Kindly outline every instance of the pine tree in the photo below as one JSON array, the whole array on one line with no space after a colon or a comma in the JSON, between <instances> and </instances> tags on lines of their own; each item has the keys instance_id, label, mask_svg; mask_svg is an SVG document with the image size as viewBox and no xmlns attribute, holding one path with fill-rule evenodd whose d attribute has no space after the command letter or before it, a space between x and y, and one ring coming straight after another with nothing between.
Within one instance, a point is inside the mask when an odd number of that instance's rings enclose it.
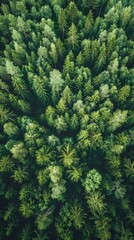
<instances>
[{"instance_id":1,"label":"pine tree","mask_svg":"<svg viewBox=\"0 0 134 240\"><path fill-rule=\"evenodd\" d=\"M68 5L68 6L66 10L66 11L68 18L68 22L74 23L75 24L77 20L78 16L78 9L75 3L71 1Z\"/></svg>"},{"instance_id":2,"label":"pine tree","mask_svg":"<svg viewBox=\"0 0 134 240\"><path fill-rule=\"evenodd\" d=\"M55 152L51 151L51 149L46 146L45 146L41 148L36 152L36 158L37 164L42 165L40 166L45 165L50 162L50 159L51 161L54 157L54 153Z\"/></svg>"},{"instance_id":3,"label":"pine tree","mask_svg":"<svg viewBox=\"0 0 134 240\"><path fill-rule=\"evenodd\" d=\"M63 76L67 78L68 75L68 78L73 75L74 71L74 63L75 62L71 61L70 57L69 53L66 57L63 68ZM69 82L71 82L71 79L69 79L70 81L65 81L67 82L67 86L68 85L72 84Z\"/></svg>"},{"instance_id":4,"label":"pine tree","mask_svg":"<svg viewBox=\"0 0 134 240\"><path fill-rule=\"evenodd\" d=\"M91 192L89 196L87 196L87 202L91 212L95 215L96 213L100 213L98 214L105 212L106 207L106 203L104 203L104 195L103 195L98 191L93 191L95 192Z\"/></svg>"},{"instance_id":5,"label":"pine tree","mask_svg":"<svg viewBox=\"0 0 134 240\"><path fill-rule=\"evenodd\" d=\"M72 182L78 182L80 179L82 175L82 171L81 168L72 167L72 168L68 170L69 178L70 178Z\"/></svg>"},{"instance_id":6,"label":"pine tree","mask_svg":"<svg viewBox=\"0 0 134 240\"><path fill-rule=\"evenodd\" d=\"M5 108L1 105L0 106L0 123L4 123L3 124L9 121L14 121L15 114L13 112L9 112L11 111Z\"/></svg>"},{"instance_id":7,"label":"pine tree","mask_svg":"<svg viewBox=\"0 0 134 240\"><path fill-rule=\"evenodd\" d=\"M65 132L67 129L67 124L63 116L61 115L60 117L59 115L55 121L55 128L57 129L58 133L63 132Z\"/></svg>"},{"instance_id":8,"label":"pine tree","mask_svg":"<svg viewBox=\"0 0 134 240\"><path fill-rule=\"evenodd\" d=\"M100 49L100 53L97 60L96 66L97 70L101 70L104 65L105 65L106 61L106 49L105 44L103 44Z\"/></svg>"},{"instance_id":9,"label":"pine tree","mask_svg":"<svg viewBox=\"0 0 134 240\"><path fill-rule=\"evenodd\" d=\"M58 20L59 27L62 33L62 37L64 41L65 32L67 24L65 11L66 10L62 9L61 10Z\"/></svg>"},{"instance_id":10,"label":"pine tree","mask_svg":"<svg viewBox=\"0 0 134 240\"><path fill-rule=\"evenodd\" d=\"M33 81L33 89L35 92L35 93L41 102L44 104L46 103L47 95L45 83L45 79L41 79L41 78L35 75Z\"/></svg>"},{"instance_id":11,"label":"pine tree","mask_svg":"<svg viewBox=\"0 0 134 240\"><path fill-rule=\"evenodd\" d=\"M82 0L82 5L84 8L89 9L90 7L94 9L95 9L100 5L101 1L99 0L94 0L96 1L91 0L90 2L87 0Z\"/></svg>"},{"instance_id":12,"label":"pine tree","mask_svg":"<svg viewBox=\"0 0 134 240\"><path fill-rule=\"evenodd\" d=\"M51 43L51 46L50 55L52 58L54 65L55 68L56 66L56 64L58 60L58 56L56 46L54 43Z\"/></svg>"},{"instance_id":13,"label":"pine tree","mask_svg":"<svg viewBox=\"0 0 134 240\"><path fill-rule=\"evenodd\" d=\"M10 122L7 122L9 123L5 123L4 126L4 131L7 135L11 137L15 137L19 135L20 133L20 129L19 131L18 125L17 127L14 123Z\"/></svg>"},{"instance_id":14,"label":"pine tree","mask_svg":"<svg viewBox=\"0 0 134 240\"><path fill-rule=\"evenodd\" d=\"M79 37L77 31L77 29L74 23L72 23L67 34L68 35L67 40L67 44L69 48L73 50L77 48L78 47L78 43Z\"/></svg>"},{"instance_id":15,"label":"pine tree","mask_svg":"<svg viewBox=\"0 0 134 240\"><path fill-rule=\"evenodd\" d=\"M65 167L70 167L71 165L76 163L79 159L77 158L75 149L72 149L70 145L68 145L70 144L66 145L64 149L62 150L61 154L61 158Z\"/></svg>"},{"instance_id":16,"label":"pine tree","mask_svg":"<svg viewBox=\"0 0 134 240\"><path fill-rule=\"evenodd\" d=\"M23 181L28 180L29 174L28 175L28 170L25 168L21 169L19 166L14 172L12 176L12 178L16 181L14 182L23 183Z\"/></svg>"},{"instance_id":17,"label":"pine tree","mask_svg":"<svg viewBox=\"0 0 134 240\"><path fill-rule=\"evenodd\" d=\"M66 112L66 104L63 98L60 98L60 99L57 105L57 108L59 112L59 113L63 114L62 113Z\"/></svg>"},{"instance_id":18,"label":"pine tree","mask_svg":"<svg viewBox=\"0 0 134 240\"><path fill-rule=\"evenodd\" d=\"M90 37L93 30L93 24L94 20L93 19L93 14L91 10L90 10L86 18L85 25L85 32L87 36L90 35Z\"/></svg>"},{"instance_id":19,"label":"pine tree","mask_svg":"<svg viewBox=\"0 0 134 240\"><path fill-rule=\"evenodd\" d=\"M62 76L59 70L54 69L54 70L50 72L50 84L52 91L52 97L53 101L57 99L55 98L60 95L59 94L62 89L63 83L64 85L64 79L63 81Z\"/></svg>"},{"instance_id":20,"label":"pine tree","mask_svg":"<svg viewBox=\"0 0 134 240\"><path fill-rule=\"evenodd\" d=\"M121 11L120 22L121 20L121 25L124 29L125 28L131 19L131 9L132 11L131 6L128 7L126 7Z\"/></svg>"},{"instance_id":21,"label":"pine tree","mask_svg":"<svg viewBox=\"0 0 134 240\"><path fill-rule=\"evenodd\" d=\"M118 109L114 114L112 118L110 119L109 124L109 129L110 131L114 131L115 130L119 127L126 121L127 115L128 112L124 110L125 111L122 111Z\"/></svg>"},{"instance_id":22,"label":"pine tree","mask_svg":"<svg viewBox=\"0 0 134 240\"><path fill-rule=\"evenodd\" d=\"M71 212L71 219L73 222L74 227L77 229L81 229L85 223L85 218L86 214L84 212L80 203L76 202L75 201L72 205L70 212Z\"/></svg>"},{"instance_id":23,"label":"pine tree","mask_svg":"<svg viewBox=\"0 0 134 240\"><path fill-rule=\"evenodd\" d=\"M2 158L0 162L0 172L9 172L13 170L14 166L14 164L12 160L11 160L9 156L6 156Z\"/></svg>"},{"instance_id":24,"label":"pine tree","mask_svg":"<svg viewBox=\"0 0 134 240\"><path fill-rule=\"evenodd\" d=\"M120 90L119 95L119 100L123 101L124 102L126 100L130 93L130 86L128 85L123 86Z\"/></svg>"},{"instance_id":25,"label":"pine tree","mask_svg":"<svg viewBox=\"0 0 134 240\"><path fill-rule=\"evenodd\" d=\"M129 159L125 159L124 164L124 166L125 170L124 168L127 177L133 180L134 176L134 162L133 162Z\"/></svg>"}]
</instances>

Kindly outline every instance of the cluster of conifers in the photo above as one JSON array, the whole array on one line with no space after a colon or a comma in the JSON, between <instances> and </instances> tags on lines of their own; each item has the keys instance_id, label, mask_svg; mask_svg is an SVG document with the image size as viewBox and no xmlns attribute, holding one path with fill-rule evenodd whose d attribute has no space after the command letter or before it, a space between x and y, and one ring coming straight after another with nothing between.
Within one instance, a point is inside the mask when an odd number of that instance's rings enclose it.
<instances>
[{"instance_id":1,"label":"cluster of conifers","mask_svg":"<svg viewBox=\"0 0 134 240\"><path fill-rule=\"evenodd\" d=\"M114 240L134 240L134 162L133 158L134 152L134 117L133 113L134 99L134 90L133 83L134 71L132 67L134 43L134 15L133 1L125 0L120 1L112 0L80 0L76 1L54 0L21 0L2 1L0 12L0 117L0 210L0 240Z\"/></svg>"}]
</instances>

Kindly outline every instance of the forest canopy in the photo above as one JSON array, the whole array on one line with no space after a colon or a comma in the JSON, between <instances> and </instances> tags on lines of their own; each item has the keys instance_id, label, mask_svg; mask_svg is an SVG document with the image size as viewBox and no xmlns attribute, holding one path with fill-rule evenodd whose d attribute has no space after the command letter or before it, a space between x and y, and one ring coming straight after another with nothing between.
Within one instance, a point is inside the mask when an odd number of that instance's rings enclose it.
<instances>
[{"instance_id":1,"label":"forest canopy","mask_svg":"<svg viewBox=\"0 0 134 240\"><path fill-rule=\"evenodd\" d=\"M134 240L134 107L134 4L132 0L65 0L10 0L1 0L0 13L0 143L0 240Z\"/></svg>"}]
</instances>

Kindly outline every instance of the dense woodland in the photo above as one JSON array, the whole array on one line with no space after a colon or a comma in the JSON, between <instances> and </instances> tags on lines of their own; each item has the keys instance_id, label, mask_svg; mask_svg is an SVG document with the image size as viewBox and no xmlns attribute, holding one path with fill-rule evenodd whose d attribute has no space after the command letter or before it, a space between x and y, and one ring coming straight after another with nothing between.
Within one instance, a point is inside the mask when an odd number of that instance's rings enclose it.
<instances>
[{"instance_id":1,"label":"dense woodland","mask_svg":"<svg viewBox=\"0 0 134 240\"><path fill-rule=\"evenodd\" d=\"M134 106L134 71L133 67L134 53L134 2L129 0L78 0L74 1L64 0L2 0L0 10L0 143L0 240L134 240Z\"/></svg>"}]
</instances>

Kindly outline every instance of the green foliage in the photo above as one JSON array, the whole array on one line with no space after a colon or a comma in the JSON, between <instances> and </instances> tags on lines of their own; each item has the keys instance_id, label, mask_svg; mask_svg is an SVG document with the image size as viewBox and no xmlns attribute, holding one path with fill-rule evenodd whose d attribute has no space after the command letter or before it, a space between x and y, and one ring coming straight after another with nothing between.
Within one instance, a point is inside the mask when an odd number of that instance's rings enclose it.
<instances>
[{"instance_id":1,"label":"green foliage","mask_svg":"<svg viewBox=\"0 0 134 240\"><path fill-rule=\"evenodd\" d=\"M64 113L66 110L66 104L63 98L61 98L58 103L57 105L57 109L58 109L60 113Z\"/></svg>"},{"instance_id":2,"label":"green foliage","mask_svg":"<svg viewBox=\"0 0 134 240\"><path fill-rule=\"evenodd\" d=\"M91 10L90 10L86 18L85 25L85 32L88 36L89 33L91 35L93 28L93 22L94 22L93 18L93 14Z\"/></svg>"},{"instance_id":3,"label":"green foliage","mask_svg":"<svg viewBox=\"0 0 134 240\"><path fill-rule=\"evenodd\" d=\"M18 167L14 172L14 174L12 176L15 181L16 182L21 183L26 180L28 179L29 173L28 175L28 170L26 168L24 169L25 168L21 169L21 167Z\"/></svg>"},{"instance_id":4,"label":"green foliage","mask_svg":"<svg viewBox=\"0 0 134 240\"><path fill-rule=\"evenodd\" d=\"M121 186L121 181L115 181L117 182L113 182L113 184L111 188L111 191L114 191L115 195L115 196L117 199L124 198L126 192L125 187L126 186Z\"/></svg>"},{"instance_id":5,"label":"green foliage","mask_svg":"<svg viewBox=\"0 0 134 240\"><path fill-rule=\"evenodd\" d=\"M49 225L50 225L53 220L53 213L54 209L55 208L51 207L47 209L46 210L46 211L38 215L36 221L37 226L39 230L43 230L47 229Z\"/></svg>"},{"instance_id":6,"label":"green foliage","mask_svg":"<svg viewBox=\"0 0 134 240\"><path fill-rule=\"evenodd\" d=\"M26 157L28 152L26 148L24 147L24 143L23 142L19 142L19 143L13 145L12 149L10 150L13 155L14 158L20 160L18 159L22 159L22 160L26 158L24 157Z\"/></svg>"},{"instance_id":7,"label":"green foliage","mask_svg":"<svg viewBox=\"0 0 134 240\"><path fill-rule=\"evenodd\" d=\"M66 131L67 127L67 125L66 121L65 121L63 116L61 115L62 116L58 116L55 122L55 126L56 128L58 133L63 132L61 131Z\"/></svg>"},{"instance_id":8,"label":"green foliage","mask_svg":"<svg viewBox=\"0 0 134 240\"><path fill-rule=\"evenodd\" d=\"M23 217L28 218L32 216L34 212L33 209L34 211L34 207L32 203L25 203L21 204L19 209L22 214L22 216L25 216Z\"/></svg>"},{"instance_id":9,"label":"green foliage","mask_svg":"<svg viewBox=\"0 0 134 240\"><path fill-rule=\"evenodd\" d=\"M120 19L121 21L121 25L124 29L126 27L129 22L131 18L131 9L132 11L131 6L127 7L126 7L122 10Z\"/></svg>"},{"instance_id":10,"label":"green foliage","mask_svg":"<svg viewBox=\"0 0 134 240\"><path fill-rule=\"evenodd\" d=\"M35 76L34 75L33 84L33 89L35 92L37 96L42 103L46 103L46 98L47 96L45 84L45 78L43 79L39 78L41 77Z\"/></svg>"},{"instance_id":11,"label":"green foliage","mask_svg":"<svg viewBox=\"0 0 134 240\"><path fill-rule=\"evenodd\" d=\"M61 9L60 14L58 20L59 28L62 33L62 36L64 40L65 31L67 24L66 18L65 11L64 9Z\"/></svg>"},{"instance_id":12,"label":"green foliage","mask_svg":"<svg viewBox=\"0 0 134 240\"><path fill-rule=\"evenodd\" d=\"M0 123L4 123L3 124L7 122L8 121L13 121L15 116L15 114L9 110L4 108L1 104L0 106Z\"/></svg>"},{"instance_id":13,"label":"green foliage","mask_svg":"<svg viewBox=\"0 0 134 240\"><path fill-rule=\"evenodd\" d=\"M73 183L74 182L78 182L80 179L82 175L82 169L80 168L72 167L72 168L68 170L69 176Z\"/></svg>"},{"instance_id":14,"label":"green foliage","mask_svg":"<svg viewBox=\"0 0 134 240\"><path fill-rule=\"evenodd\" d=\"M102 180L102 176L100 175L96 169L91 169L93 170L90 170L87 174L85 181L84 180L83 184L87 193L89 193L98 189L100 186Z\"/></svg>"},{"instance_id":15,"label":"green foliage","mask_svg":"<svg viewBox=\"0 0 134 240\"><path fill-rule=\"evenodd\" d=\"M133 76L134 22L133 12L134 8L133 0L89 0L68 1L62 0L39 1L31 0L16 0L8 1L2 0L0 9L0 133L0 239L33 240L87 240L91 239L110 240L128 240L134 239L133 229L134 225L134 206L133 202L134 164L133 158L134 134L133 126L134 122L134 99Z\"/></svg>"},{"instance_id":16,"label":"green foliage","mask_svg":"<svg viewBox=\"0 0 134 240\"><path fill-rule=\"evenodd\" d=\"M62 181L57 182L52 185L52 191L51 195L52 199L56 199L60 201L64 201L64 195L62 194L64 194L66 190L65 185L65 180L60 180Z\"/></svg>"},{"instance_id":17,"label":"green foliage","mask_svg":"<svg viewBox=\"0 0 134 240\"><path fill-rule=\"evenodd\" d=\"M62 175L62 169L58 166L50 166L49 168L50 172L49 176L52 182L55 183L59 181L61 179Z\"/></svg>"},{"instance_id":18,"label":"green foliage","mask_svg":"<svg viewBox=\"0 0 134 240\"><path fill-rule=\"evenodd\" d=\"M59 97L59 94L62 89L63 83L64 85L64 79L63 81L62 76L60 72L61 71L59 71L55 69L54 70L50 72L50 84L52 91L52 96L53 102L58 95Z\"/></svg>"},{"instance_id":19,"label":"green foliage","mask_svg":"<svg viewBox=\"0 0 134 240\"><path fill-rule=\"evenodd\" d=\"M54 153L50 150L51 149L46 146L45 146L41 148L36 152L36 160L37 164L41 165L45 165L49 163L54 157Z\"/></svg>"},{"instance_id":20,"label":"green foliage","mask_svg":"<svg viewBox=\"0 0 134 240\"><path fill-rule=\"evenodd\" d=\"M94 9L98 7L100 5L101 1L99 0L93 0L95 1L91 0L90 2L86 0L82 0L82 4L84 8L88 8L92 7Z\"/></svg>"},{"instance_id":21,"label":"green foliage","mask_svg":"<svg viewBox=\"0 0 134 240\"><path fill-rule=\"evenodd\" d=\"M126 110L122 111L118 109L114 114L112 118L110 119L109 124L109 128L108 126L109 130L110 131L114 131L119 127L125 122L126 122L127 114L128 112Z\"/></svg>"},{"instance_id":22,"label":"green foliage","mask_svg":"<svg viewBox=\"0 0 134 240\"><path fill-rule=\"evenodd\" d=\"M97 231L97 237L100 239L105 240L109 240L111 239L110 226L111 228L110 223L110 218L109 218L106 216L102 214L103 215L97 216L95 218L95 223Z\"/></svg>"},{"instance_id":23,"label":"green foliage","mask_svg":"<svg viewBox=\"0 0 134 240\"><path fill-rule=\"evenodd\" d=\"M11 137L15 136L19 134L19 129L14 123L10 122L5 124L4 125L4 132L10 137Z\"/></svg>"},{"instance_id":24,"label":"green foliage","mask_svg":"<svg viewBox=\"0 0 134 240\"><path fill-rule=\"evenodd\" d=\"M79 37L78 36L77 29L74 23L73 22L69 29L68 33L67 44L69 48L73 50L77 47L78 47L78 41Z\"/></svg>"},{"instance_id":25,"label":"green foliage","mask_svg":"<svg viewBox=\"0 0 134 240\"><path fill-rule=\"evenodd\" d=\"M20 75L20 71L19 68L14 66L13 64L14 63L8 60L6 62L6 70L8 75L9 73L9 75L18 77Z\"/></svg>"},{"instance_id":26,"label":"green foliage","mask_svg":"<svg viewBox=\"0 0 134 240\"><path fill-rule=\"evenodd\" d=\"M100 53L97 60L96 66L97 70L103 69L101 68L105 65L106 61L106 48L105 44L103 44L100 49Z\"/></svg>"},{"instance_id":27,"label":"green foliage","mask_svg":"<svg viewBox=\"0 0 134 240\"><path fill-rule=\"evenodd\" d=\"M64 187L65 183L65 180L62 179L62 169L58 166L50 166L49 169L50 172L49 175L50 178L52 183L51 184L52 193L51 194L52 199L64 200L63 199L63 194L66 190L65 185Z\"/></svg>"},{"instance_id":28,"label":"green foliage","mask_svg":"<svg viewBox=\"0 0 134 240\"><path fill-rule=\"evenodd\" d=\"M75 149L72 149L70 145L68 143L64 148L61 153L61 158L65 167L70 167L71 165L76 163L79 159L77 158Z\"/></svg>"},{"instance_id":29,"label":"green foliage","mask_svg":"<svg viewBox=\"0 0 134 240\"><path fill-rule=\"evenodd\" d=\"M72 224L72 222L70 220L71 215L70 211L70 207L68 203L66 202L62 207L60 210L58 218L56 220L55 226L58 234L60 237L60 238L68 240L72 240L71 239L73 235L72 232L70 228Z\"/></svg>"},{"instance_id":30,"label":"green foliage","mask_svg":"<svg viewBox=\"0 0 134 240\"><path fill-rule=\"evenodd\" d=\"M126 100L130 93L130 86L128 85L123 86L120 90L119 95L119 100L124 101Z\"/></svg>"},{"instance_id":31,"label":"green foliage","mask_svg":"<svg viewBox=\"0 0 134 240\"><path fill-rule=\"evenodd\" d=\"M26 224L22 231L21 238L21 240L30 240L29 236L30 234L30 229L31 231L30 226L30 224Z\"/></svg>"},{"instance_id":32,"label":"green foliage","mask_svg":"<svg viewBox=\"0 0 134 240\"><path fill-rule=\"evenodd\" d=\"M134 178L134 162L133 162L129 159L125 159L124 164L124 169L127 177L133 180Z\"/></svg>"},{"instance_id":33,"label":"green foliage","mask_svg":"<svg viewBox=\"0 0 134 240\"><path fill-rule=\"evenodd\" d=\"M104 212L104 211L106 207L106 203L104 201L104 196L98 191L93 191L95 192L91 192L90 194L87 198L87 203L90 209L90 210L93 214L98 213Z\"/></svg>"},{"instance_id":34,"label":"green foliage","mask_svg":"<svg viewBox=\"0 0 134 240\"><path fill-rule=\"evenodd\" d=\"M72 221L75 228L77 229L81 229L85 223L85 217L86 215L83 210L81 205L79 203L75 202L72 204L71 210L70 208L71 217L71 221Z\"/></svg>"},{"instance_id":35,"label":"green foliage","mask_svg":"<svg viewBox=\"0 0 134 240\"><path fill-rule=\"evenodd\" d=\"M55 114L55 110L52 106L48 106L46 110L45 116L48 124L51 126L53 126L54 122Z\"/></svg>"},{"instance_id":36,"label":"green foliage","mask_svg":"<svg viewBox=\"0 0 134 240\"><path fill-rule=\"evenodd\" d=\"M2 158L0 162L0 172L8 172L12 171L13 167L14 167L14 163L13 162L10 158L9 156L6 156Z\"/></svg>"}]
</instances>

